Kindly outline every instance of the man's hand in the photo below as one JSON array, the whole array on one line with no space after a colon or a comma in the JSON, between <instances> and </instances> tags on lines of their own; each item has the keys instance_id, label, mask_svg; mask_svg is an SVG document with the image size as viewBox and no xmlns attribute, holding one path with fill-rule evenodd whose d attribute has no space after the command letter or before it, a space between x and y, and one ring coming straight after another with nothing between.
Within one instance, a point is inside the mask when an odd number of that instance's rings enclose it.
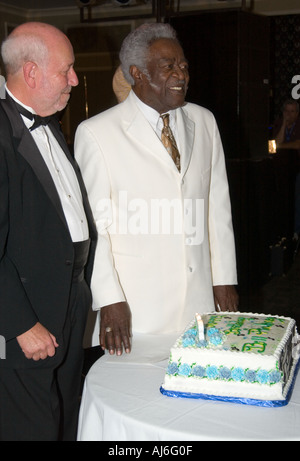
<instances>
[{"instance_id":1,"label":"man's hand","mask_svg":"<svg viewBox=\"0 0 300 461\"><path fill-rule=\"evenodd\" d=\"M55 350L58 345L54 336L42 325L38 322L29 330L22 334L16 338L24 354L27 359L33 359L34 361L43 360L47 357L51 357L55 355Z\"/></svg>"},{"instance_id":2,"label":"man's hand","mask_svg":"<svg viewBox=\"0 0 300 461\"><path fill-rule=\"evenodd\" d=\"M226 311L238 311L239 298L235 288L233 285L220 285L218 286L214 286L213 288L215 304L217 310Z\"/></svg>"},{"instance_id":3,"label":"man's hand","mask_svg":"<svg viewBox=\"0 0 300 461\"><path fill-rule=\"evenodd\" d=\"M131 312L127 303L128 302L121 302L113 304L101 308L100 313L100 344L103 350L107 348L110 354L122 355L124 347L125 353L130 353L131 349L131 344L130 340L131 336Z\"/></svg>"}]
</instances>

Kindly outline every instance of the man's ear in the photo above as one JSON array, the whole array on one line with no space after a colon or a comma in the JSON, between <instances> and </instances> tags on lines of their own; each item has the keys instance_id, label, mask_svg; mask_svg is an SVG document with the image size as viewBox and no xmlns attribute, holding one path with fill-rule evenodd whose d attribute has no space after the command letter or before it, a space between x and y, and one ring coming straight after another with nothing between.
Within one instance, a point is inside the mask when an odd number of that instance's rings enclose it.
<instances>
[{"instance_id":1,"label":"man's ear","mask_svg":"<svg viewBox=\"0 0 300 461\"><path fill-rule=\"evenodd\" d=\"M23 66L23 73L25 81L30 88L35 88L36 84L36 75L38 67L36 63L31 61L27 61Z\"/></svg>"},{"instance_id":2,"label":"man's ear","mask_svg":"<svg viewBox=\"0 0 300 461\"><path fill-rule=\"evenodd\" d=\"M131 66L130 67L130 74L134 80L135 81L135 85L139 85L142 82L144 74L143 74L137 66L133 65Z\"/></svg>"}]
</instances>

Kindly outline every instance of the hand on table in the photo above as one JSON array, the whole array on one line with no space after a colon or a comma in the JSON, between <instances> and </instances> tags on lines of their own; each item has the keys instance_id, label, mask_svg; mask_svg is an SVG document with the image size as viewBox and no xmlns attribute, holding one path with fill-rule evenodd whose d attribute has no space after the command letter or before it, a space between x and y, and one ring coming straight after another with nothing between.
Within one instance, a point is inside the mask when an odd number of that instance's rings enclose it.
<instances>
[{"instance_id":1,"label":"hand on table","mask_svg":"<svg viewBox=\"0 0 300 461\"><path fill-rule=\"evenodd\" d=\"M59 346L54 336L41 324L38 321L31 329L20 335L16 338L24 354L27 359L33 359L34 361L43 360L49 356L50 357L55 356L55 349Z\"/></svg>"},{"instance_id":2,"label":"hand on table","mask_svg":"<svg viewBox=\"0 0 300 461\"><path fill-rule=\"evenodd\" d=\"M130 340L131 336L131 313L127 302L121 302L113 304L101 308L100 313L100 344L103 350L107 349L112 356L116 352L117 355L122 355L124 349L126 353L130 353L131 349L131 344Z\"/></svg>"},{"instance_id":3,"label":"hand on table","mask_svg":"<svg viewBox=\"0 0 300 461\"><path fill-rule=\"evenodd\" d=\"M238 311L239 298L236 290L233 285L220 285L218 286L214 286L213 288L216 310L227 311ZM218 305L219 307L221 309L218 309Z\"/></svg>"}]
</instances>

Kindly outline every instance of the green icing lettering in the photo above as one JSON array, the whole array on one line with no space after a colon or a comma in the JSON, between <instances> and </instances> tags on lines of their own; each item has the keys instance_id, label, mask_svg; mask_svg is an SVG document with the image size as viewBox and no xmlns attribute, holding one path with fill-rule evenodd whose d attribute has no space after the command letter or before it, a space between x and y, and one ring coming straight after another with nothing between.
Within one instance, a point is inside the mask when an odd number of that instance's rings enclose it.
<instances>
[{"instance_id":1,"label":"green icing lettering","mask_svg":"<svg viewBox=\"0 0 300 461\"><path fill-rule=\"evenodd\" d=\"M263 334L264 332L263 333L261 328L252 328L248 330L248 334L252 334L253 333L259 335Z\"/></svg>"},{"instance_id":2,"label":"green icing lettering","mask_svg":"<svg viewBox=\"0 0 300 461\"><path fill-rule=\"evenodd\" d=\"M224 331L225 334L228 335L230 334L239 335L241 334L241 328L243 325L246 319L243 317L237 317L239 318L235 321L231 321L227 323L227 327Z\"/></svg>"},{"instance_id":3,"label":"green icing lettering","mask_svg":"<svg viewBox=\"0 0 300 461\"><path fill-rule=\"evenodd\" d=\"M242 348L242 351L245 352L250 352L252 351L261 353L265 351L266 344L262 341L255 341L252 343L245 343Z\"/></svg>"},{"instance_id":4,"label":"green icing lettering","mask_svg":"<svg viewBox=\"0 0 300 461\"><path fill-rule=\"evenodd\" d=\"M267 338L265 337L256 336L252 336L251 339L252 340L254 341L267 342Z\"/></svg>"}]
</instances>

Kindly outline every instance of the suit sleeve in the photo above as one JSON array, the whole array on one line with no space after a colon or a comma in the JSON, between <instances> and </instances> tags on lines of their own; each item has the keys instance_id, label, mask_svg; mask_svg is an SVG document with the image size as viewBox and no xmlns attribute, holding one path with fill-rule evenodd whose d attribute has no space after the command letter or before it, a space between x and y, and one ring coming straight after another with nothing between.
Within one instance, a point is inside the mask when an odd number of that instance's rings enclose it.
<instances>
[{"instance_id":1,"label":"suit sleeve","mask_svg":"<svg viewBox=\"0 0 300 461\"><path fill-rule=\"evenodd\" d=\"M10 256L9 249L9 235L11 231L9 223L9 179L8 170L5 158L4 147L0 145L0 240L0 291L1 295L0 308L0 335L4 336L5 340L8 341L18 336L33 327L38 320L29 301L16 268Z\"/></svg>"},{"instance_id":2,"label":"suit sleeve","mask_svg":"<svg viewBox=\"0 0 300 461\"><path fill-rule=\"evenodd\" d=\"M113 214L111 198L111 190L109 178L105 160L99 145L91 129L83 122L77 129L75 140L75 158L79 165L84 180L98 233L98 239L96 248L93 272L91 282L91 287L93 298L93 309L98 311L101 307L126 300L121 286L118 277L114 264L109 233L109 228L112 224L113 220Z\"/></svg>"},{"instance_id":3,"label":"suit sleeve","mask_svg":"<svg viewBox=\"0 0 300 461\"><path fill-rule=\"evenodd\" d=\"M214 119L214 131L212 153L212 167L209 200L209 235L211 254L211 261L213 285L237 285L236 263L234 233L232 223L231 206L224 154L221 140L218 128Z\"/></svg>"}]
</instances>

